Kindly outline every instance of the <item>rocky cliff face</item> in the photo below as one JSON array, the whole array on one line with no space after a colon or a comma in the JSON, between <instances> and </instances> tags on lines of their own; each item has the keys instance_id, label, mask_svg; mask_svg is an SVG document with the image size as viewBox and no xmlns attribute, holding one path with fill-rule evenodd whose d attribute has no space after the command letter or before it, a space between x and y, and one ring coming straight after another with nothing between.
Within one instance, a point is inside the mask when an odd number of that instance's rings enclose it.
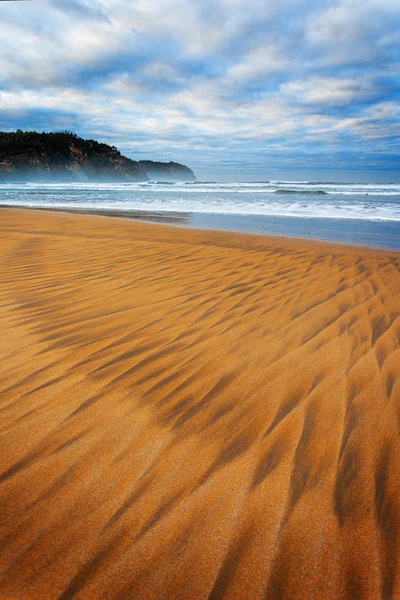
<instances>
[{"instance_id":1,"label":"rocky cliff face","mask_svg":"<svg viewBox=\"0 0 400 600\"><path fill-rule=\"evenodd\" d=\"M21 181L26 180L55 181L145 181L155 178L169 180L194 180L195 176L189 168L178 163L154 163L150 161L135 161L121 155L116 147L81 138L71 132L47 133L25 132L19 130L11 133L0 132L0 181Z\"/></svg>"}]
</instances>

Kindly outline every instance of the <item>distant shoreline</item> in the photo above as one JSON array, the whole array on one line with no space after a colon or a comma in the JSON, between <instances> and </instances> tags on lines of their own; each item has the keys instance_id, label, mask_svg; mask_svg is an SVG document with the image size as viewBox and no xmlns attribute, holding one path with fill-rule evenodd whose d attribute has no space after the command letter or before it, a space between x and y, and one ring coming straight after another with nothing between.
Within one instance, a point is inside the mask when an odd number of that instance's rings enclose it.
<instances>
[{"instance_id":1,"label":"distant shoreline","mask_svg":"<svg viewBox=\"0 0 400 600\"><path fill-rule=\"evenodd\" d=\"M111 217L123 219L144 220L150 222L176 223L188 217L188 213L170 213L151 211L143 211L137 210L133 211L98 209L81 208L81 209L76 208L62 207L41 207L25 205L14 205L0 204L0 209L19 209L62 213Z\"/></svg>"},{"instance_id":2,"label":"distant shoreline","mask_svg":"<svg viewBox=\"0 0 400 600\"><path fill-rule=\"evenodd\" d=\"M204 214L189 212L150 211L94 208L46 207L0 204L0 209L22 209L36 211L99 216L110 218L125 219L177 226L195 230L217 230L223 232L232 232L317 241L345 246L351 246L396 251L400 251L400 224L396 222L376 222L349 220L341 219L292 217L274 216L267 217L258 215Z\"/></svg>"}]
</instances>

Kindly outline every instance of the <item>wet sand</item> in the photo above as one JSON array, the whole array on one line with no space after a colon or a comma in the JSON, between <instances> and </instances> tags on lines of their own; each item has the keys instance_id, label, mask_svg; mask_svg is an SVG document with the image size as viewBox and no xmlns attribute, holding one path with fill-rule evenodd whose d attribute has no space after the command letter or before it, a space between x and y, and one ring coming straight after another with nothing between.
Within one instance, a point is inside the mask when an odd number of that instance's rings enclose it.
<instances>
[{"instance_id":1,"label":"wet sand","mask_svg":"<svg viewBox=\"0 0 400 600\"><path fill-rule=\"evenodd\" d=\"M268 599L400 599L400 348L400 253L313 242L186 229L91 216L4 209L0 212L0 598L32 600Z\"/></svg>"},{"instance_id":2,"label":"wet sand","mask_svg":"<svg viewBox=\"0 0 400 600\"><path fill-rule=\"evenodd\" d=\"M197 229L225 231L244 233L325 241L349 245L365 246L389 250L400 251L400 223L395 221L374 221L337 218L311 218L238 214L201 213L145 210L132 210L100 207L100 205L90 207L51 207L21 205L15 206L0 204L0 208L7 208L105 216L117 218L140 220Z\"/></svg>"}]
</instances>

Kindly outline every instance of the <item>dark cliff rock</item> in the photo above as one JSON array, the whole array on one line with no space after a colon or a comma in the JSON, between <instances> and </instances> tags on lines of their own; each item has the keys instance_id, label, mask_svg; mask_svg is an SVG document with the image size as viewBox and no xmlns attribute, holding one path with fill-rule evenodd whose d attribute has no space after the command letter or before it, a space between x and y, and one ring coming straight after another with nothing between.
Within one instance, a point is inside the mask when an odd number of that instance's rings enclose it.
<instances>
[{"instance_id":1,"label":"dark cliff rock","mask_svg":"<svg viewBox=\"0 0 400 600\"><path fill-rule=\"evenodd\" d=\"M19 131L15 132L0 132L0 181L24 181L28 180L55 181L146 181L155 177L170 180L195 180L193 172L185 166L178 163L154 163L150 161L135 161L123 156L115 147L92 140L86 140L71 132L43 133Z\"/></svg>"}]
</instances>

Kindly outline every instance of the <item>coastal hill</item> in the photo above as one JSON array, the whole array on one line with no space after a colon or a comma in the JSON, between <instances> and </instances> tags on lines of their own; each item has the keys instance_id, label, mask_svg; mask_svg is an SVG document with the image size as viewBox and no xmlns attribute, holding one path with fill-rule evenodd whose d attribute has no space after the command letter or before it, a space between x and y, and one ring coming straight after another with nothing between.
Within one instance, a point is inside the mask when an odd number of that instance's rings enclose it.
<instances>
[{"instance_id":1,"label":"coastal hill","mask_svg":"<svg viewBox=\"0 0 400 600\"><path fill-rule=\"evenodd\" d=\"M196 179L194 173L186 166L173 162L168 163L147 161L135 161L124 156L114 147L91 139L86 140L69 131L45 133L18 130L14 132L0 132L0 181L38 180L43 181L147 181L154 178L172 181L187 181Z\"/></svg>"}]
</instances>

